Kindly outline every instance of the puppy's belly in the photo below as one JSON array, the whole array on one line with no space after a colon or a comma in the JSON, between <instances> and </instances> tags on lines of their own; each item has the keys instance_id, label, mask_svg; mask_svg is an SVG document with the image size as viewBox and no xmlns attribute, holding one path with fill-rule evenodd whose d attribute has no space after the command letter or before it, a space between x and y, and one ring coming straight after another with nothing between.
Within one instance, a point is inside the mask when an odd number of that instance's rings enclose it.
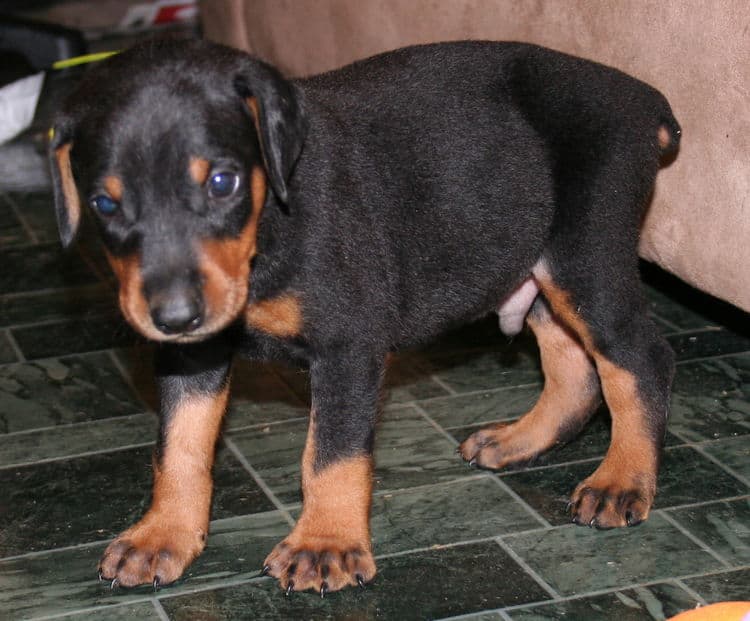
<instances>
[{"instance_id":1,"label":"puppy's belly","mask_svg":"<svg viewBox=\"0 0 750 621\"><path fill-rule=\"evenodd\" d=\"M539 291L538 287L533 277L529 276L510 294L505 298L497 309L500 327L503 333L509 336L513 336L521 331L523 327L525 318Z\"/></svg>"}]
</instances>

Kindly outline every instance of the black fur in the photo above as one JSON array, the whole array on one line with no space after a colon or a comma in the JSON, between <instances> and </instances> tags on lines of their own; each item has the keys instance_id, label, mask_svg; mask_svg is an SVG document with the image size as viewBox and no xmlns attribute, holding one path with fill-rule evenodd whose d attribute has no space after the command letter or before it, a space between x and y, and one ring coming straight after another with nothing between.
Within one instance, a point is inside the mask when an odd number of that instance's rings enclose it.
<instances>
[{"instance_id":1,"label":"black fur","mask_svg":"<svg viewBox=\"0 0 750 621\"><path fill-rule=\"evenodd\" d=\"M99 221L107 248L115 257L139 253L146 289L163 289L180 273L195 271L194 240L235 238L251 212L248 171L263 161L270 184L258 231L258 251L252 266L248 305L291 292L299 299L304 324L300 334L280 339L245 326L240 319L226 328L233 349L251 357L285 359L310 366L316 419L316 469L347 456L371 452L379 384L388 352L425 342L446 329L492 312L543 259L556 283L580 310L599 352L637 376L654 437L663 436L672 361L670 352L645 314L637 272L638 228L663 152L675 151L680 131L665 99L655 89L614 69L531 45L516 43L465 42L404 48L312 78L287 81L269 66L242 53L204 42L164 41L146 43L109 60L91 72L61 114L55 147L71 140L74 176L84 201L101 191L102 176L116 172L126 186L120 215ZM188 182L186 161L195 153L239 173L244 190L236 199L213 209L201 190ZM194 372L173 353L162 382L164 410L188 382L199 381L198 390L218 390L225 380L225 357ZM252 96L259 102L259 137L246 101ZM661 126L669 130L669 144L661 150L657 137ZM64 242L73 237L63 218L61 229Z\"/></svg>"}]
</instances>

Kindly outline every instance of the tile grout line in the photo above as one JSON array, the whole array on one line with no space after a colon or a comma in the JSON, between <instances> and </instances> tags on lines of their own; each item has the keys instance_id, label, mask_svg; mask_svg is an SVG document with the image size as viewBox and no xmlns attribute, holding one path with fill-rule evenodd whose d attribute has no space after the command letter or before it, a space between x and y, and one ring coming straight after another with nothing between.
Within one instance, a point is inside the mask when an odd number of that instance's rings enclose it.
<instances>
[{"instance_id":1,"label":"tile grout line","mask_svg":"<svg viewBox=\"0 0 750 621\"><path fill-rule=\"evenodd\" d=\"M107 604L91 606L63 612L59 613L46 614L41 616L27 617L28 621L47 621L71 618L79 615L103 612L132 605L150 602L153 599L145 596L141 598L130 599L123 603Z\"/></svg>"},{"instance_id":2,"label":"tile grout line","mask_svg":"<svg viewBox=\"0 0 750 621\"><path fill-rule=\"evenodd\" d=\"M676 520L675 518L660 510L657 510L653 513L659 513L663 519L664 519L684 535L705 552L709 554L727 568L732 568L732 564L725 559L717 552L712 549L704 542Z\"/></svg>"},{"instance_id":3,"label":"tile grout line","mask_svg":"<svg viewBox=\"0 0 750 621\"><path fill-rule=\"evenodd\" d=\"M156 445L154 440L147 442L106 448L99 450L51 457L43 458L28 462L19 462L4 464L0 464L0 472L11 469L16 468L34 466L75 459L96 456L148 447Z\"/></svg>"},{"instance_id":4,"label":"tile grout line","mask_svg":"<svg viewBox=\"0 0 750 621\"><path fill-rule=\"evenodd\" d=\"M27 362L26 358L20 348L15 338L10 330L6 328L3 332L13 351L17 358L17 360L7 364L15 364ZM1 367L6 365L0 365Z\"/></svg>"},{"instance_id":5,"label":"tile grout line","mask_svg":"<svg viewBox=\"0 0 750 621\"><path fill-rule=\"evenodd\" d=\"M38 244L40 241L37 234L28 222L16 203L9 194L3 193L2 197L13 213L30 239L31 244Z\"/></svg>"},{"instance_id":6,"label":"tile grout line","mask_svg":"<svg viewBox=\"0 0 750 621\"><path fill-rule=\"evenodd\" d=\"M296 523L284 504L278 498L268 485L262 478L245 457L231 438L225 437L223 442L229 450L251 476L273 504L282 514L287 523L293 528Z\"/></svg>"},{"instance_id":7,"label":"tile grout line","mask_svg":"<svg viewBox=\"0 0 750 621\"><path fill-rule=\"evenodd\" d=\"M8 324L4 327L10 330L27 330L33 328L43 328L71 322L80 321L80 317L74 317L70 314L63 317L54 318L31 322L13 323ZM100 312L93 312L85 316L86 321L91 320L110 319L114 318L118 320L121 318L118 313L114 313L111 311L104 310Z\"/></svg>"},{"instance_id":8,"label":"tile grout line","mask_svg":"<svg viewBox=\"0 0 750 621\"><path fill-rule=\"evenodd\" d=\"M735 471L720 460L709 453L704 449L702 444L692 444L688 443L694 450L707 459L715 464L726 473L742 483L750 489L750 481L742 475ZM678 432L672 431L673 434L684 441L686 439ZM726 440L732 438L720 438L716 441ZM736 436L740 438L745 436Z\"/></svg>"},{"instance_id":9,"label":"tile grout line","mask_svg":"<svg viewBox=\"0 0 750 621\"><path fill-rule=\"evenodd\" d=\"M137 401L144 409L144 411L150 411L150 407L144 400L132 380L132 378L128 373L119 357L114 349L110 349L106 352L125 383L131 390Z\"/></svg>"},{"instance_id":10,"label":"tile grout line","mask_svg":"<svg viewBox=\"0 0 750 621\"><path fill-rule=\"evenodd\" d=\"M133 413L120 416L113 416L102 418L70 423L66 423L58 425L49 425L41 427L26 429L0 434L0 438L11 438L40 432L55 431L79 427L83 427L99 423L108 423L113 421L124 420L144 416L154 416L154 413L150 411L139 411Z\"/></svg>"},{"instance_id":11,"label":"tile grout line","mask_svg":"<svg viewBox=\"0 0 750 621\"><path fill-rule=\"evenodd\" d=\"M516 532L501 536L495 535L490 536L464 540L442 544L430 545L420 547L401 550L375 555L376 560L383 560L393 558L397 558L414 554L452 548L494 542L501 537L510 536L521 536L546 532L550 529L539 527Z\"/></svg>"},{"instance_id":12,"label":"tile grout line","mask_svg":"<svg viewBox=\"0 0 750 621\"><path fill-rule=\"evenodd\" d=\"M151 600L157 614L162 621L170 621L169 616L163 607L160 600L156 598L154 598Z\"/></svg>"},{"instance_id":13,"label":"tile grout line","mask_svg":"<svg viewBox=\"0 0 750 621\"><path fill-rule=\"evenodd\" d=\"M517 502L539 523L546 528L551 528L551 524L544 518L540 515L508 485L497 476L488 473L489 478L493 480L509 495ZM424 419L447 439L450 441L453 446L457 446L458 442L430 416L418 403L413 406Z\"/></svg>"},{"instance_id":14,"label":"tile grout line","mask_svg":"<svg viewBox=\"0 0 750 621\"><path fill-rule=\"evenodd\" d=\"M433 396L422 399L414 399L406 401L387 404L386 409L405 407L412 407L421 404L428 404L436 402L445 401L459 397L471 397L484 395L486 394L493 395L512 390L522 388L539 387L541 391L542 383L538 381L536 382L528 382L510 386L503 386L492 388L486 388L461 392L457 392L454 394ZM494 422L498 419L494 421L486 421L489 422Z\"/></svg>"},{"instance_id":15,"label":"tile grout line","mask_svg":"<svg viewBox=\"0 0 750 621\"><path fill-rule=\"evenodd\" d=\"M668 326L673 332L669 333L670 334L679 332L681 329L681 327L670 320L665 318L658 313L651 310L650 313L653 316L651 317L657 319Z\"/></svg>"},{"instance_id":16,"label":"tile grout line","mask_svg":"<svg viewBox=\"0 0 750 621\"><path fill-rule=\"evenodd\" d=\"M674 363L678 366L698 362L707 362L713 360L720 360L722 359L740 356L746 356L750 354L750 350L739 351L700 357L688 358L682 360L678 360Z\"/></svg>"},{"instance_id":17,"label":"tile grout line","mask_svg":"<svg viewBox=\"0 0 750 621\"><path fill-rule=\"evenodd\" d=\"M703 605L708 605L708 603L702 596L687 585L679 578L673 578L672 581L674 584L685 591Z\"/></svg>"},{"instance_id":18,"label":"tile grout line","mask_svg":"<svg viewBox=\"0 0 750 621\"><path fill-rule=\"evenodd\" d=\"M454 389L450 386L436 374L431 374L433 375L426 376L447 392L450 394L447 396L456 396L460 394L459 392Z\"/></svg>"},{"instance_id":19,"label":"tile grout line","mask_svg":"<svg viewBox=\"0 0 750 621\"><path fill-rule=\"evenodd\" d=\"M701 501L697 502L658 508L656 510L664 512L672 512L681 510L701 507L724 502L732 502L740 500L750 500L750 493L746 494L742 494L737 496L731 496L723 498Z\"/></svg>"},{"instance_id":20,"label":"tile grout line","mask_svg":"<svg viewBox=\"0 0 750 621\"><path fill-rule=\"evenodd\" d=\"M682 581L686 579L692 579L725 574L750 569L750 565L734 567L730 569L723 568L716 571L711 571L695 574L686 574L677 578L675 577L664 577L640 583L631 583L603 589L599 589L582 593L578 593L568 596L562 596L559 600L551 601L541 601L515 605L510 606L506 606L503 610L507 611L531 609L551 604L556 604L573 601L630 590L638 588L648 587L673 581Z\"/></svg>"},{"instance_id":21,"label":"tile grout line","mask_svg":"<svg viewBox=\"0 0 750 621\"><path fill-rule=\"evenodd\" d=\"M541 587L554 599L557 599L561 597L559 593L550 585L519 555L504 541L498 536L495 541L499 547L500 547Z\"/></svg>"}]
</instances>

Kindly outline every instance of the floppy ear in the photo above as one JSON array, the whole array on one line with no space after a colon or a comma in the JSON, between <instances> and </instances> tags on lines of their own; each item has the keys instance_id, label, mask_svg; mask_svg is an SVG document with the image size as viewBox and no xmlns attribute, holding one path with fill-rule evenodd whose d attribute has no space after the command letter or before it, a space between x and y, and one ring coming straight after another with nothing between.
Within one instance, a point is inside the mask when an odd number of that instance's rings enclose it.
<instances>
[{"instance_id":1,"label":"floppy ear","mask_svg":"<svg viewBox=\"0 0 750 621\"><path fill-rule=\"evenodd\" d=\"M272 67L255 59L248 57L239 73L235 76L234 85L236 91L245 101L255 121L269 182L277 198L285 205L288 201L288 191L287 182L302 149L307 128L301 107L299 94L293 84L286 80Z\"/></svg>"},{"instance_id":2,"label":"floppy ear","mask_svg":"<svg viewBox=\"0 0 750 621\"><path fill-rule=\"evenodd\" d=\"M72 171L70 154L73 144L70 130L61 125L50 130L49 157L56 213L60 237L64 247L68 247L74 238L79 226L81 215L81 206L78 192Z\"/></svg>"}]
</instances>

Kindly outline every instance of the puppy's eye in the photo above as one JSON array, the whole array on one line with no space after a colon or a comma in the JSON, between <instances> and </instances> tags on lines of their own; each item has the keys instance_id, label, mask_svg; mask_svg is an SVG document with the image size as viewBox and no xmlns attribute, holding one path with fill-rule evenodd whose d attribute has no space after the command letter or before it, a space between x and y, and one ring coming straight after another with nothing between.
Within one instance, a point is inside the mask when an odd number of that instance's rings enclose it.
<instances>
[{"instance_id":1,"label":"puppy's eye","mask_svg":"<svg viewBox=\"0 0 750 621\"><path fill-rule=\"evenodd\" d=\"M103 215L113 215L119 208L119 203L106 195L97 195L91 199L91 207Z\"/></svg>"},{"instance_id":2,"label":"puppy's eye","mask_svg":"<svg viewBox=\"0 0 750 621\"><path fill-rule=\"evenodd\" d=\"M239 178L236 174L228 172L219 172L212 175L207 182L208 192L210 197L219 199L231 196L237 189L239 185Z\"/></svg>"}]
</instances>

